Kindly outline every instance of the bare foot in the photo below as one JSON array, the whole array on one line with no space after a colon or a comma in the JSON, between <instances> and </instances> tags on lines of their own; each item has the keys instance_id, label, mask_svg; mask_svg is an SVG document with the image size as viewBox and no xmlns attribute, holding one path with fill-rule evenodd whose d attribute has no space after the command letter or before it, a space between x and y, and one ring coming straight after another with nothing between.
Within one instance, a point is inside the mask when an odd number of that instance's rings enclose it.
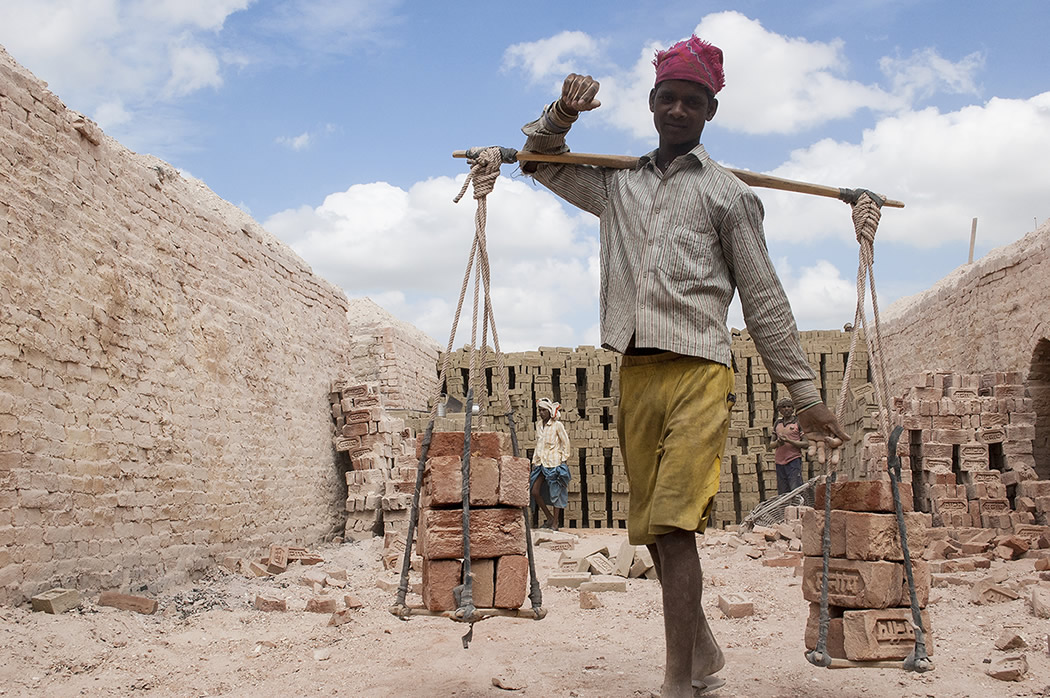
<instances>
[{"instance_id":1,"label":"bare foot","mask_svg":"<svg viewBox=\"0 0 1050 698\"><path fill-rule=\"evenodd\" d=\"M716 690L726 684L726 680L721 677L711 675L701 679L695 679L691 682L694 689L694 695L699 695Z\"/></svg>"},{"instance_id":2,"label":"bare foot","mask_svg":"<svg viewBox=\"0 0 1050 698\"><path fill-rule=\"evenodd\" d=\"M720 671L725 665L725 657L710 628L705 615L701 612L701 616L695 639L692 666L692 674L694 685L698 682L702 684L705 680Z\"/></svg>"}]
</instances>

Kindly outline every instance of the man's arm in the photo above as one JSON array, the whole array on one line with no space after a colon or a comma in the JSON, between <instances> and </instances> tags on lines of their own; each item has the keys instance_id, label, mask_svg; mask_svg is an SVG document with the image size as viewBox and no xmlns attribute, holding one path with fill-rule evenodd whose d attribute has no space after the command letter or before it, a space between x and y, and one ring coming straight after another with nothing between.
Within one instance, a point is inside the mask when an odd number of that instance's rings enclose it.
<instances>
[{"instance_id":1,"label":"man's arm","mask_svg":"<svg viewBox=\"0 0 1050 698\"><path fill-rule=\"evenodd\" d=\"M570 74L563 83L561 97L546 108L540 118L524 126L522 130L527 137L524 149L528 151L554 154L566 152L565 136L582 111L588 111L600 107L600 102L595 98L600 84L589 76ZM606 169L589 166L542 163L532 162L522 165L522 172L530 175L570 203L597 216L601 215L608 199L610 173Z\"/></svg>"},{"instance_id":2,"label":"man's arm","mask_svg":"<svg viewBox=\"0 0 1050 698\"><path fill-rule=\"evenodd\" d=\"M720 230L723 251L736 281L746 325L773 380L785 385L797 407L797 413L802 430L816 441L832 439L838 444L849 438L842 429L834 415L822 402L813 381L815 377L803 351L788 300L768 254L762 227L763 209L758 197L748 189L731 207Z\"/></svg>"}]
</instances>

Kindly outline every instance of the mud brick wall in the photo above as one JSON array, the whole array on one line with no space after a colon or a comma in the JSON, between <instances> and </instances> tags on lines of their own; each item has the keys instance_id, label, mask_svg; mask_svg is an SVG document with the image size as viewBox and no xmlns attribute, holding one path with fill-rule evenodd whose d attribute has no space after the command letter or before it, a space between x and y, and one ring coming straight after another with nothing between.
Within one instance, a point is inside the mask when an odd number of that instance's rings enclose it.
<instances>
[{"instance_id":1,"label":"mud brick wall","mask_svg":"<svg viewBox=\"0 0 1050 698\"><path fill-rule=\"evenodd\" d=\"M0 603L16 603L55 585L90 590L153 587L186 580L221 557L282 542L316 543L343 523L344 486L334 456L328 392L348 354L347 302L342 292L319 278L288 248L198 182L182 178L166 163L130 152L72 110L0 49L0 272Z\"/></svg>"},{"instance_id":2,"label":"mud brick wall","mask_svg":"<svg viewBox=\"0 0 1050 698\"><path fill-rule=\"evenodd\" d=\"M1035 414L1036 470L1041 478L1050 478L1050 315L1045 311L1050 302L1050 226L1050 220L1015 243L993 250L976 262L961 267L927 291L894 304L882 314L886 364L890 375L892 395L907 389L904 380L917 369L966 374L983 374L1001 371L1019 373L1033 403L1032 410Z\"/></svg>"},{"instance_id":3,"label":"mud brick wall","mask_svg":"<svg viewBox=\"0 0 1050 698\"><path fill-rule=\"evenodd\" d=\"M515 428L522 455L531 457L535 442L536 401L547 396L562 404L561 417L573 445L568 463L572 476L564 524L570 528L626 528L628 487L616 430L619 395L618 382L619 354L583 345L575 349L544 347L535 351L505 354L503 379L516 417ZM783 387L773 384L747 331L734 331L732 350L737 400L732 416L713 524L719 527L738 522L760 502L776 495L775 465L769 443L776 399L787 394ZM823 395L834 404L842 384L851 334L837 331L801 332L801 339ZM495 357L489 351L483 364L485 376L480 380L478 402L482 411L473 428L507 431L508 427ZM462 348L452 355L445 388L451 399L465 403L470 352ZM851 384L860 386L868 379L867 352L859 349ZM436 430L463 430L463 414L451 415L438 420ZM427 418L407 419L405 423L420 433L426 427ZM811 477L813 466L807 462L804 475Z\"/></svg>"},{"instance_id":4,"label":"mud brick wall","mask_svg":"<svg viewBox=\"0 0 1050 698\"><path fill-rule=\"evenodd\" d=\"M434 396L437 384L434 367L440 348L434 340L413 326L398 320L366 297L349 300L348 320L352 329L350 359L343 379L346 384L373 382L382 396L384 407L390 410L423 411Z\"/></svg>"}]
</instances>

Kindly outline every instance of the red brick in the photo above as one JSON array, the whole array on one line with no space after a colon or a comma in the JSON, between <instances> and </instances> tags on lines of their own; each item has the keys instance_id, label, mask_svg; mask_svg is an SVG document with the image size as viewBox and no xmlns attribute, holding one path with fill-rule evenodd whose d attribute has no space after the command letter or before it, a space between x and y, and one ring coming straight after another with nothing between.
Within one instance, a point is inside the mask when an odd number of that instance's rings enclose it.
<instances>
[{"instance_id":1,"label":"red brick","mask_svg":"<svg viewBox=\"0 0 1050 698\"><path fill-rule=\"evenodd\" d=\"M911 608L887 608L871 610L844 610L842 621L843 647L847 659L856 661L897 660L906 658L914 647L915 636ZM933 655L933 643L931 639L931 628L928 613L922 610L921 615L928 655Z\"/></svg>"},{"instance_id":2,"label":"red brick","mask_svg":"<svg viewBox=\"0 0 1050 698\"><path fill-rule=\"evenodd\" d=\"M827 652L832 658L846 659L843 643L843 630L842 609L829 606L829 623L826 644ZM819 625L820 603L811 603L809 616L806 627L804 640L806 648L810 650L816 649L819 633Z\"/></svg>"},{"instance_id":3,"label":"red brick","mask_svg":"<svg viewBox=\"0 0 1050 698\"><path fill-rule=\"evenodd\" d=\"M495 587L495 559L471 559L471 573L473 577L472 586L472 595L474 607L483 608L489 608L493 607Z\"/></svg>"},{"instance_id":4,"label":"red brick","mask_svg":"<svg viewBox=\"0 0 1050 698\"><path fill-rule=\"evenodd\" d=\"M524 507L529 506L529 484L530 462L525 458L515 458L511 456L502 456L499 460L499 483L498 502L499 506Z\"/></svg>"},{"instance_id":5,"label":"red brick","mask_svg":"<svg viewBox=\"0 0 1050 698\"><path fill-rule=\"evenodd\" d=\"M436 456L428 459L425 468L424 480L425 506L459 506L462 502L462 456ZM495 506L498 501L499 472L497 460L472 456L470 464L470 500L472 506Z\"/></svg>"},{"instance_id":6,"label":"red brick","mask_svg":"<svg viewBox=\"0 0 1050 698\"><path fill-rule=\"evenodd\" d=\"M97 601L98 605L115 607L120 609L133 611L144 614L153 614L157 609L157 600L144 597L107 591L102 593Z\"/></svg>"},{"instance_id":7,"label":"red brick","mask_svg":"<svg viewBox=\"0 0 1050 698\"><path fill-rule=\"evenodd\" d=\"M452 590L461 583L462 571L462 562L458 560L428 560L424 559L422 569L422 594L424 606L430 611L448 611L456 608Z\"/></svg>"},{"instance_id":8,"label":"red brick","mask_svg":"<svg viewBox=\"0 0 1050 698\"><path fill-rule=\"evenodd\" d=\"M261 595L257 595L254 601L254 609L267 612L282 612L287 610L287 604L286 600L272 597L268 597Z\"/></svg>"},{"instance_id":9,"label":"red brick","mask_svg":"<svg viewBox=\"0 0 1050 698\"><path fill-rule=\"evenodd\" d=\"M60 614L80 605L80 595L78 590L58 587L31 597L31 606L34 611L40 611L52 614Z\"/></svg>"},{"instance_id":10,"label":"red brick","mask_svg":"<svg viewBox=\"0 0 1050 698\"><path fill-rule=\"evenodd\" d=\"M725 616L729 618L741 618L750 616L754 614L754 606L753 602L738 594L727 593L719 595L718 600L718 606Z\"/></svg>"},{"instance_id":11,"label":"red brick","mask_svg":"<svg viewBox=\"0 0 1050 698\"><path fill-rule=\"evenodd\" d=\"M904 580L903 567L897 563L882 561L873 562L848 560L832 558L829 562L829 581L828 604L849 608L884 608L900 605ZM806 557L804 562L802 587L804 598L811 602L820 602L822 578L822 558Z\"/></svg>"},{"instance_id":12,"label":"red brick","mask_svg":"<svg viewBox=\"0 0 1050 698\"><path fill-rule=\"evenodd\" d=\"M472 509L470 513L470 537L471 557L498 557L504 555L525 554L526 550L524 522L520 509L499 508L495 509ZM463 554L462 511L458 509L437 510L425 508L422 512L422 525L419 539L420 553L425 559L442 559L461 558Z\"/></svg>"},{"instance_id":13,"label":"red brick","mask_svg":"<svg viewBox=\"0 0 1050 698\"><path fill-rule=\"evenodd\" d=\"M472 432L471 437L471 451L472 455L480 455L481 457L497 459L503 456L512 454L512 447L509 434L502 432Z\"/></svg>"},{"instance_id":14,"label":"red brick","mask_svg":"<svg viewBox=\"0 0 1050 698\"><path fill-rule=\"evenodd\" d=\"M895 512L890 481L886 481L850 481L832 484L832 509L867 512ZM901 483L899 487L902 511L913 511L911 484ZM822 484L816 487L814 508L821 512L825 507L824 495L826 486Z\"/></svg>"},{"instance_id":15,"label":"red brick","mask_svg":"<svg viewBox=\"0 0 1050 698\"><path fill-rule=\"evenodd\" d=\"M494 607L499 608L519 608L524 604L529 578L529 569L528 558L523 555L508 555L497 558L495 584Z\"/></svg>"},{"instance_id":16,"label":"red brick","mask_svg":"<svg viewBox=\"0 0 1050 698\"><path fill-rule=\"evenodd\" d=\"M845 516L845 557L849 559L866 560L903 560L903 553L900 543L898 522L895 514L878 514L863 512L847 512ZM910 554L915 558L922 556L928 542L927 528L924 513L912 513L904 514ZM834 525L835 519L833 515L832 520Z\"/></svg>"},{"instance_id":17,"label":"red brick","mask_svg":"<svg viewBox=\"0 0 1050 698\"><path fill-rule=\"evenodd\" d=\"M308 612L325 613L331 614L338 610L338 600L332 597L322 596L316 596L308 599L305 610Z\"/></svg>"},{"instance_id":18,"label":"red brick","mask_svg":"<svg viewBox=\"0 0 1050 698\"><path fill-rule=\"evenodd\" d=\"M355 438L357 439L368 434L368 422L356 422L358 423L347 424L343 426L342 435L347 438ZM357 445L359 446L360 442L358 440Z\"/></svg>"},{"instance_id":19,"label":"red brick","mask_svg":"<svg viewBox=\"0 0 1050 698\"><path fill-rule=\"evenodd\" d=\"M430 445L428 452L428 458L443 456L455 456L462 457L463 451L463 441L464 437L463 432L433 432ZM416 456L417 462L421 455L422 444L425 435L421 433L417 439L417 445Z\"/></svg>"},{"instance_id":20,"label":"red brick","mask_svg":"<svg viewBox=\"0 0 1050 698\"><path fill-rule=\"evenodd\" d=\"M1026 480L1018 483L1017 486L1016 495L1020 497L1028 497L1033 499L1044 497L1050 497L1050 480Z\"/></svg>"},{"instance_id":21,"label":"red brick","mask_svg":"<svg viewBox=\"0 0 1050 698\"><path fill-rule=\"evenodd\" d=\"M471 433L471 454L483 457L497 459L504 455L510 455L512 451L509 434L501 432L479 432ZM440 456L462 456L463 450L464 434L461 430L457 432L433 432L427 457ZM424 435L420 434L417 439L416 458L420 457Z\"/></svg>"}]
</instances>

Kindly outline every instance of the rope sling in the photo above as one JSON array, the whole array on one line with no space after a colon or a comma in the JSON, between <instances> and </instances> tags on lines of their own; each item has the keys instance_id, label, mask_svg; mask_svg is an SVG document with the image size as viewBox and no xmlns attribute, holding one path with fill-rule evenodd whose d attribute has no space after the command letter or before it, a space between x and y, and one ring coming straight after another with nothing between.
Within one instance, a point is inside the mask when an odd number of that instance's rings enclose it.
<instances>
[{"instance_id":1,"label":"rope sling","mask_svg":"<svg viewBox=\"0 0 1050 698\"><path fill-rule=\"evenodd\" d=\"M901 464L897 449L903 426L893 425L888 400L889 391L883 354L878 304L874 275L874 242L884 200L869 190L842 190L841 198L852 206L852 215L859 249L857 280L857 303L853 328L862 327L866 339L881 432L887 437L887 465L903 557L903 565L908 587L915 643L912 650L902 662L856 662L834 659L828 654L827 645L830 616L828 606L831 510L832 488L836 480L839 452L836 448L826 460L825 478L824 519L822 534L822 571L818 641L815 649L806 652L806 659L815 666L834 668L861 666L899 668L920 673L934 669L927 654L924 629L917 596L907 535L907 527L900 498ZM857 346L858 332L853 330L844 377L837 405L836 416L841 423L844 416L850 381ZM866 287L870 287L873 313L873 331L868 330L865 308Z\"/></svg>"},{"instance_id":2,"label":"rope sling","mask_svg":"<svg viewBox=\"0 0 1050 698\"><path fill-rule=\"evenodd\" d=\"M471 625L462 640L465 650L472 639L474 623L497 616L542 620L546 615L536 571L528 507L522 507L530 581L529 594L531 609L476 608L474 604L470 549L470 468L471 436L475 398L480 394L479 381L486 360L488 332L491 328L496 367L498 391L501 395L509 430L513 456L517 458L520 454L515 427L515 413L510 404L505 367L491 304L489 259L486 244L487 196L492 192L503 162L501 148L493 147L473 152L468 160L470 171L453 202L458 203L472 184L477 207L475 215L475 232L446 349L441 366L429 422L421 445L400 577L395 604L388 610L403 621L417 615L445 617ZM463 557L461 584L452 589L456 608L452 611L432 611L407 605L412 546L418 522L423 477L444 386L449 372L452 349L472 273L474 277L471 340L468 347L469 359L462 458L462 535ZM481 323L481 340L478 344L479 316Z\"/></svg>"}]
</instances>

